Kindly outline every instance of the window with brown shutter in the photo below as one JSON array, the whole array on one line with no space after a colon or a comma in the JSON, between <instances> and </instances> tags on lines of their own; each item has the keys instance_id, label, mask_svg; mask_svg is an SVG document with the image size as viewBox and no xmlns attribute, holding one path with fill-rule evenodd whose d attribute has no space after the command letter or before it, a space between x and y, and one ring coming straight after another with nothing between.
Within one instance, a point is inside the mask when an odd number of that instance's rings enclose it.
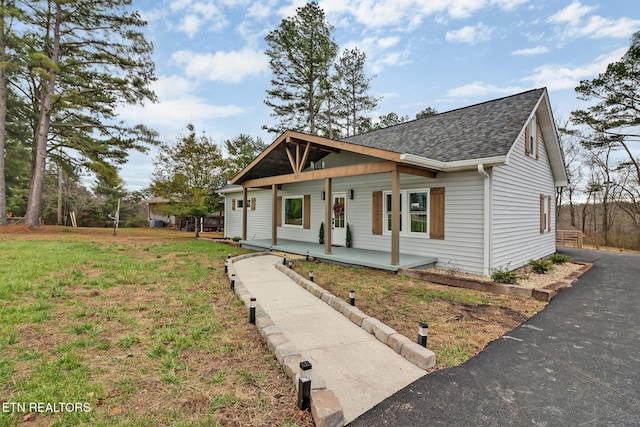
<instances>
[{"instance_id":1,"label":"window with brown shutter","mask_svg":"<svg viewBox=\"0 0 640 427\"><path fill-rule=\"evenodd\" d=\"M383 203L382 191L377 191L372 193L372 235L382 235L382 229L383 231L382 222L382 201Z\"/></svg>"},{"instance_id":2,"label":"window with brown shutter","mask_svg":"<svg viewBox=\"0 0 640 427\"><path fill-rule=\"evenodd\" d=\"M250 202L250 206L251 210L255 210L256 208L256 198L251 198Z\"/></svg>"},{"instance_id":3,"label":"window with brown shutter","mask_svg":"<svg viewBox=\"0 0 640 427\"><path fill-rule=\"evenodd\" d=\"M438 187L436 188L430 188L430 238L433 239L444 240L445 210L445 187Z\"/></svg>"}]
</instances>

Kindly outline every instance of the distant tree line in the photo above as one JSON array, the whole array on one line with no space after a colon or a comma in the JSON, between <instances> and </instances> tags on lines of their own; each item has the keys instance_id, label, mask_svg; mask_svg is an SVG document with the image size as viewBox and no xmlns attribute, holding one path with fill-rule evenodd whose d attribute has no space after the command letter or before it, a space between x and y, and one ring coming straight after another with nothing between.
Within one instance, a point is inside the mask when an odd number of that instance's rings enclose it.
<instances>
[{"instance_id":1,"label":"distant tree line","mask_svg":"<svg viewBox=\"0 0 640 427\"><path fill-rule=\"evenodd\" d=\"M640 162L638 141L640 143L640 109L637 104L640 97L640 32L636 32L631 39L630 48L619 61L609 64L606 71L591 80L583 80L576 89L579 99L592 103L588 108L574 111L569 119L558 123L562 148L569 178L569 185L557 193L558 212L568 214L568 219L560 218L561 222L584 231L594 244L640 249ZM629 225L622 228L620 222Z\"/></svg>"}]
</instances>

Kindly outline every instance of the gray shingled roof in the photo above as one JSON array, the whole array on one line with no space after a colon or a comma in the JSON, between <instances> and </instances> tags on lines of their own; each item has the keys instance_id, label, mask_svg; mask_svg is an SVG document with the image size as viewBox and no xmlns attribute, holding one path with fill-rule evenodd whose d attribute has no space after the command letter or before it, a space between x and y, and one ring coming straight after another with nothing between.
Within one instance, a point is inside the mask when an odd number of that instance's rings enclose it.
<instances>
[{"instance_id":1,"label":"gray shingled roof","mask_svg":"<svg viewBox=\"0 0 640 427\"><path fill-rule=\"evenodd\" d=\"M400 153L407 153L438 161L447 162L501 156L506 156L545 90L541 88L447 112L351 137L344 139L350 143Z\"/></svg>"}]
</instances>

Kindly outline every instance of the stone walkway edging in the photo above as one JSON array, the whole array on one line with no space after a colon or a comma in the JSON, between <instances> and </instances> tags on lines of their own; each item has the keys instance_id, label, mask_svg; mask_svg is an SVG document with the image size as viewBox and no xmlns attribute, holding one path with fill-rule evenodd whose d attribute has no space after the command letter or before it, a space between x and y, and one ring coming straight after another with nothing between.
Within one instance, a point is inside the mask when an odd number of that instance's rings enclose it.
<instances>
[{"instance_id":1,"label":"stone walkway edging","mask_svg":"<svg viewBox=\"0 0 640 427\"><path fill-rule=\"evenodd\" d=\"M434 352L412 341L377 319L366 314L356 307L352 306L315 283L303 277L291 269L281 264L276 264L276 268L288 276L300 286L323 301L350 320L355 324L376 337L379 341L386 345L402 356L407 360L422 369L427 370L434 366L436 361L436 357Z\"/></svg>"},{"instance_id":2,"label":"stone walkway edging","mask_svg":"<svg viewBox=\"0 0 640 427\"><path fill-rule=\"evenodd\" d=\"M292 380L297 390L300 373L300 362L305 360L301 355L296 346L291 343L256 301L256 326L260 334L267 344L268 348L275 356L286 376ZM326 382L315 372L311 387L311 412L314 423L317 427L340 427L344 425L344 418L342 406L333 392L326 388ZM229 259L227 275L229 280L235 274L234 291L238 298L244 302L247 313L249 312L251 295L238 276L233 263L242 260L258 256L270 255L270 252L259 252L240 255Z\"/></svg>"}]
</instances>

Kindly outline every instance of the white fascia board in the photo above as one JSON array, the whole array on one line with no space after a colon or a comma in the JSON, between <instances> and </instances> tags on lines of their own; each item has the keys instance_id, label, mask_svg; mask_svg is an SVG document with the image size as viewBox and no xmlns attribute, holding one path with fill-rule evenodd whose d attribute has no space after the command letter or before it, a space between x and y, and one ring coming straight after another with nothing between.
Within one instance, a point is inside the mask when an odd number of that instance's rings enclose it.
<instances>
[{"instance_id":1,"label":"white fascia board","mask_svg":"<svg viewBox=\"0 0 640 427\"><path fill-rule=\"evenodd\" d=\"M491 157L465 160L446 162L436 161L412 154L405 153L400 155L400 161L404 163L428 168L444 172L450 172L466 170L476 170L479 164L482 164L486 167L499 166L508 164L506 156L495 156Z\"/></svg>"}]
</instances>

